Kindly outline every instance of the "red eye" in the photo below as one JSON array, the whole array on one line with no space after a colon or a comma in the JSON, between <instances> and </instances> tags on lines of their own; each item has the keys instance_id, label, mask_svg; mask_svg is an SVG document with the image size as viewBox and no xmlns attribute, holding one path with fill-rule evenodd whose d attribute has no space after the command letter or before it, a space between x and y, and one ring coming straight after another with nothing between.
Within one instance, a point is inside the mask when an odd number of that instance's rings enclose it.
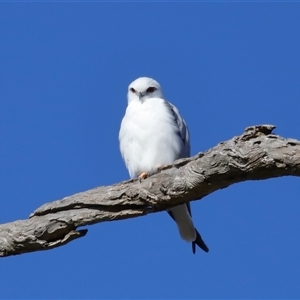
<instances>
[{"instance_id":1,"label":"red eye","mask_svg":"<svg viewBox=\"0 0 300 300\"><path fill-rule=\"evenodd\" d=\"M146 91L147 93L151 93L155 91L157 89L154 87L149 87Z\"/></svg>"},{"instance_id":2,"label":"red eye","mask_svg":"<svg viewBox=\"0 0 300 300\"><path fill-rule=\"evenodd\" d=\"M130 88L130 90L132 93L136 93L135 89L134 88Z\"/></svg>"}]
</instances>

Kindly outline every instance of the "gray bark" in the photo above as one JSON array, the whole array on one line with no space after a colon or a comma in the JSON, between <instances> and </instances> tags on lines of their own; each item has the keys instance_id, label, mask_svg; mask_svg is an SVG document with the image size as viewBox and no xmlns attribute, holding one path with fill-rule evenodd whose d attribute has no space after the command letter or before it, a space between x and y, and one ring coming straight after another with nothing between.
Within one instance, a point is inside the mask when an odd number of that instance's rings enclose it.
<instances>
[{"instance_id":1,"label":"gray bark","mask_svg":"<svg viewBox=\"0 0 300 300\"><path fill-rule=\"evenodd\" d=\"M163 167L159 173L152 176L141 182L137 180L130 180L110 186L99 187L64 198L44 205L37 209L26 219L0 225L0 257L36 251L49 249L63 245L86 234L88 229L77 229L79 227L107 221L117 220L141 216L151 213L158 212L183 203L195 200L199 200L215 191L236 183L248 180L259 180L289 175L300 176L300 141L292 139L286 139L271 133L275 126L269 125L247 127L243 134L228 141L223 142L203 153L199 153L193 157L177 160L171 165Z\"/></svg>"}]
</instances>

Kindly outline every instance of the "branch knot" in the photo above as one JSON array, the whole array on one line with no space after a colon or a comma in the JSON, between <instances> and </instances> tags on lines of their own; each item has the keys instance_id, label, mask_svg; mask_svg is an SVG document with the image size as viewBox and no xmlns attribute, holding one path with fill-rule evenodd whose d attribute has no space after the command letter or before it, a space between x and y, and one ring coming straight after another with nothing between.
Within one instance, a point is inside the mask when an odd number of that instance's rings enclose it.
<instances>
[{"instance_id":1,"label":"branch knot","mask_svg":"<svg viewBox=\"0 0 300 300\"><path fill-rule=\"evenodd\" d=\"M243 134L240 136L240 140L245 141L264 135L269 135L273 132L272 131L277 127L273 125L269 125L265 124L266 125L259 125L246 127Z\"/></svg>"}]
</instances>

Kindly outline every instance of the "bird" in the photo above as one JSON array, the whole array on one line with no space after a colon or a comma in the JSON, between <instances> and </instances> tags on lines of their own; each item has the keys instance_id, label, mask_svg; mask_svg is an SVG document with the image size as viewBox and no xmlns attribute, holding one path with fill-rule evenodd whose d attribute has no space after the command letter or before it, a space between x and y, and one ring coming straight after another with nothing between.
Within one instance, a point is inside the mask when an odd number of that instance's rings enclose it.
<instances>
[{"instance_id":1,"label":"bird","mask_svg":"<svg viewBox=\"0 0 300 300\"><path fill-rule=\"evenodd\" d=\"M176 159L190 157L190 137L188 128L184 120L175 106L164 99L163 91L159 83L154 79L147 77L140 77L135 80L128 86L127 99L128 101L126 111L121 123L119 134L119 141L120 151L131 179L138 178L143 181L149 176L159 172L162 166L173 163ZM172 208L167 211L177 225L181 238L186 241L192 243L192 252L196 253L196 245L206 252L210 251L192 222L190 203L186 203Z\"/></svg>"}]
</instances>

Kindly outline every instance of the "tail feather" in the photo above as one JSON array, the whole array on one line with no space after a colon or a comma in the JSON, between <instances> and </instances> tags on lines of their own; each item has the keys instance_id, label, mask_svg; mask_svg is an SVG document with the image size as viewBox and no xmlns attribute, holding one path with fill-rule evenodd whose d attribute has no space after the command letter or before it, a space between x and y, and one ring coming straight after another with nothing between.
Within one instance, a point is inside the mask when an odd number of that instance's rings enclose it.
<instances>
[{"instance_id":1,"label":"tail feather","mask_svg":"<svg viewBox=\"0 0 300 300\"><path fill-rule=\"evenodd\" d=\"M203 251L208 252L209 252L209 249L203 240L201 236L197 230L196 231L196 240L192 242L192 250L195 255L196 249L196 245L202 249Z\"/></svg>"},{"instance_id":2,"label":"tail feather","mask_svg":"<svg viewBox=\"0 0 300 300\"><path fill-rule=\"evenodd\" d=\"M197 230L198 229L194 228L196 233L196 238L193 242L192 240L192 250L195 255L196 249L196 245L204 251L207 252L209 252L209 248L206 245L201 236ZM171 210L168 211L168 213L172 218L175 222L177 222L176 221L173 214ZM189 213L190 211L190 207L188 204L187 208L188 206Z\"/></svg>"}]
</instances>

